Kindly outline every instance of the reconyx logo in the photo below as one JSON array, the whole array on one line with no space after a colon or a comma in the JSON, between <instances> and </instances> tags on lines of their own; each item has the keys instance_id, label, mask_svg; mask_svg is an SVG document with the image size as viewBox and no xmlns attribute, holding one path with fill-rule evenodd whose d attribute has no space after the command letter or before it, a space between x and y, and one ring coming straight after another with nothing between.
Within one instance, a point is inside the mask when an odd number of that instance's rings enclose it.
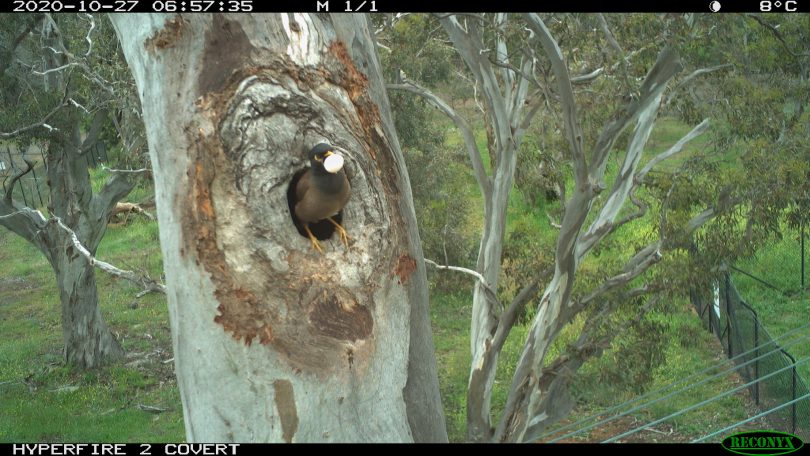
<instances>
[{"instance_id":1,"label":"reconyx logo","mask_svg":"<svg viewBox=\"0 0 810 456\"><path fill-rule=\"evenodd\" d=\"M803 446L803 441L796 436L791 434L774 431L751 431L732 435L725 438L721 443L724 448L731 452L743 455L780 455L795 452Z\"/></svg>"}]
</instances>

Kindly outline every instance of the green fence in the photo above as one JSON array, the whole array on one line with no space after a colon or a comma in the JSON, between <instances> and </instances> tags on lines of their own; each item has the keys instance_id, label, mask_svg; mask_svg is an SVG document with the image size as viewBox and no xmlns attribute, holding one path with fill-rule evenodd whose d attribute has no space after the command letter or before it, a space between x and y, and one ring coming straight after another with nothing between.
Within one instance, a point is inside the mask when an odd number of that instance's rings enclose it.
<instances>
[{"instance_id":1,"label":"green fence","mask_svg":"<svg viewBox=\"0 0 810 456\"><path fill-rule=\"evenodd\" d=\"M714 290L702 293L696 290L691 290L691 300L701 318L707 326L720 340L729 358L734 357L742 353L748 353L735 359L736 363L742 366L737 370L747 383L762 379L751 386L751 397L761 410L768 410L789 402L810 392L805 382L797 372L794 357L776 343L761 324L756 312L743 300L727 273ZM810 398L801 400L768 414L768 420L775 429L799 435L806 441L810 438ZM785 370L767 378L763 378L781 369Z\"/></svg>"}]
</instances>

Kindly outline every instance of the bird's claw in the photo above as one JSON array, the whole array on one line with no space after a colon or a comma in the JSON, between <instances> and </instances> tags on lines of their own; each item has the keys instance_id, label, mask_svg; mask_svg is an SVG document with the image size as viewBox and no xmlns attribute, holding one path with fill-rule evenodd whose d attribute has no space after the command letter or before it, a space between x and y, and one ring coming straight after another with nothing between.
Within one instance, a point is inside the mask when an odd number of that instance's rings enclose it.
<instances>
[{"instance_id":1,"label":"bird's claw","mask_svg":"<svg viewBox=\"0 0 810 456\"><path fill-rule=\"evenodd\" d=\"M324 254L324 252L317 239L313 237L312 239L311 237L311 243L313 248L322 254Z\"/></svg>"},{"instance_id":2,"label":"bird's claw","mask_svg":"<svg viewBox=\"0 0 810 456\"><path fill-rule=\"evenodd\" d=\"M350 238L344 228L330 217L326 220L328 220L335 226L335 230L338 232L341 242L349 249L349 242Z\"/></svg>"}]
</instances>

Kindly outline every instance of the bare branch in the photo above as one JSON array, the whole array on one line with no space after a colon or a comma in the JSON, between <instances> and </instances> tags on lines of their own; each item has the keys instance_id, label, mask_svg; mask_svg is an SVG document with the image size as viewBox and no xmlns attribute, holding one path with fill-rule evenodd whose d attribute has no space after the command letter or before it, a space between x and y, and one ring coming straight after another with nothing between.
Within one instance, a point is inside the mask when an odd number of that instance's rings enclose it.
<instances>
[{"instance_id":1,"label":"bare branch","mask_svg":"<svg viewBox=\"0 0 810 456\"><path fill-rule=\"evenodd\" d=\"M666 151L654 157L636 174L635 181L640 183L654 166L663 161L682 151L684 146L689 142L706 131L709 126L709 118L705 119Z\"/></svg>"},{"instance_id":2,"label":"bare branch","mask_svg":"<svg viewBox=\"0 0 810 456\"><path fill-rule=\"evenodd\" d=\"M624 52L615 37L609 29L605 17L601 12L596 15L599 25L600 29L605 36L605 37L612 48L618 55L622 59L624 56Z\"/></svg>"},{"instance_id":3,"label":"bare branch","mask_svg":"<svg viewBox=\"0 0 810 456\"><path fill-rule=\"evenodd\" d=\"M703 211L699 214L694 217L687 223L686 228L686 233L691 233L713 218L716 214L715 209L713 208L708 208Z\"/></svg>"},{"instance_id":4,"label":"bare branch","mask_svg":"<svg viewBox=\"0 0 810 456\"><path fill-rule=\"evenodd\" d=\"M134 174L141 173L146 173L150 172L150 169L146 168L139 169L135 170L123 169L112 169L107 167L106 165L102 164L101 166L103 170L114 174L117 173L130 173Z\"/></svg>"},{"instance_id":5,"label":"bare branch","mask_svg":"<svg viewBox=\"0 0 810 456\"><path fill-rule=\"evenodd\" d=\"M661 241L656 241L638 252L629 260L624 265L621 273L607 279L598 287L585 297L580 300L577 305L583 307L608 292L628 283L646 271L654 264L660 261L662 257L660 250L661 246Z\"/></svg>"},{"instance_id":6,"label":"bare branch","mask_svg":"<svg viewBox=\"0 0 810 456\"><path fill-rule=\"evenodd\" d=\"M560 48L548 29L538 15L534 13L529 13L523 15L529 27L537 36L551 62L552 69L556 77L564 115L566 136L571 147L576 181L578 186L586 186L588 181L587 172L587 164L583 148L583 135L577 118L576 107L571 80Z\"/></svg>"},{"instance_id":7,"label":"bare branch","mask_svg":"<svg viewBox=\"0 0 810 456\"><path fill-rule=\"evenodd\" d=\"M5 202L10 205L12 204L12 193L16 182L20 179L26 174L32 171L35 165L30 161L24 157L24 161L27 165L26 169L21 171L12 177L11 181L7 189L5 195Z\"/></svg>"},{"instance_id":8,"label":"bare branch","mask_svg":"<svg viewBox=\"0 0 810 456\"><path fill-rule=\"evenodd\" d=\"M53 73L59 72L72 67L79 66L79 63L75 62L70 62L58 67L48 69L44 71L40 71L32 70L32 73L38 76L44 76Z\"/></svg>"},{"instance_id":9,"label":"bare branch","mask_svg":"<svg viewBox=\"0 0 810 456\"><path fill-rule=\"evenodd\" d=\"M87 260L90 265L100 269L114 276L128 280L145 289L136 296L141 297L147 293L154 292L166 293L166 286L148 276L141 276L131 271L122 270L106 262L96 259L82 244L73 230L62 222L61 218L53 216L48 223L55 223L66 232L69 236L73 245L82 256Z\"/></svg>"},{"instance_id":10,"label":"bare branch","mask_svg":"<svg viewBox=\"0 0 810 456\"><path fill-rule=\"evenodd\" d=\"M585 84L591 82L604 73L604 68L601 67L589 73L577 76L571 78L571 84Z\"/></svg>"},{"instance_id":11,"label":"bare branch","mask_svg":"<svg viewBox=\"0 0 810 456\"><path fill-rule=\"evenodd\" d=\"M89 20L90 26L84 39L88 42L88 47L87 51L84 55L84 57L89 57L92 51L93 43L90 36L95 28L95 22L92 15L88 14L83 15Z\"/></svg>"},{"instance_id":12,"label":"bare branch","mask_svg":"<svg viewBox=\"0 0 810 456\"><path fill-rule=\"evenodd\" d=\"M547 218L550 225L551 226L556 229L558 229L558 230L562 228L561 224L557 223L547 211L545 214Z\"/></svg>"},{"instance_id":13,"label":"bare branch","mask_svg":"<svg viewBox=\"0 0 810 456\"><path fill-rule=\"evenodd\" d=\"M788 45L784 38L776 27L772 25L766 21L758 14L753 13L749 13L744 15L751 18L770 31L781 43L788 53L795 57L810 57L810 53L806 52L802 53L797 53L792 50Z\"/></svg>"},{"instance_id":14,"label":"bare branch","mask_svg":"<svg viewBox=\"0 0 810 456\"><path fill-rule=\"evenodd\" d=\"M496 293L491 287L483 276L479 272L469 269L457 266L443 265L438 264L435 262L426 258L424 260L426 264L430 264L438 269L449 270L460 272L470 275L476 278L479 283L484 287L490 297L496 302L498 302Z\"/></svg>"},{"instance_id":15,"label":"bare branch","mask_svg":"<svg viewBox=\"0 0 810 456\"><path fill-rule=\"evenodd\" d=\"M393 90L405 90L419 95L438 108L446 115L451 118L461 133L470 159L475 173L476 178L485 200L489 200L492 192L492 183L486 173L481 155L475 140L475 137L472 129L465 119L462 117L445 102L427 89L416 84L408 80L405 84L387 84L386 87Z\"/></svg>"},{"instance_id":16,"label":"bare branch","mask_svg":"<svg viewBox=\"0 0 810 456\"><path fill-rule=\"evenodd\" d=\"M590 171L600 179L603 174L609 153L615 140L628 124L634 121L650 104L657 100L666 87L667 83L682 68L677 55L671 48L666 48L661 51L655 64L647 75L638 92L638 96L616 112L613 119L603 130L595 144Z\"/></svg>"},{"instance_id":17,"label":"bare branch","mask_svg":"<svg viewBox=\"0 0 810 456\"><path fill-rule=\"evenodd\" d=\"M733 67L733 64L724 64L712 67L698 69L694 71L685 77L673 88L671 92L664 103L668 105L672 100L677 92L684 86L692 80L702 75L717 71L724 69Z\"/></svg>"},{"instance_id":18,"label":"bare branch","mask_svg":"<svg viewBox=\"0 0 810 456\"><path fill-rule=\"evenodd\" d=\"M610 226L618 215L634 185L634 174L646 143L652 130L661 96L660 91L658 95L651 103L646 105L644 110L639 114L638 124L630 143L620 170L615 179L612 191L597 217L576 244L576 256L580 261L587 252L595 246L610 230Z\"/></svg>"},{"instance_id":19,"label":"bare branch","mask_svg":"<svg viewBox=\"0 0 810 456\"><path fill-rule=\"evenodd\" d=\"M40 121L27 126L19 128L11 132L0 132L0 139L5 139L13 137L23 133L30 130L40 127L45 127L49 129L53 129L47 123L49 119L57 113L60 109L66 105L66 101L64 98L63 101L50 112Z\"/></svg>"}]
</instances>

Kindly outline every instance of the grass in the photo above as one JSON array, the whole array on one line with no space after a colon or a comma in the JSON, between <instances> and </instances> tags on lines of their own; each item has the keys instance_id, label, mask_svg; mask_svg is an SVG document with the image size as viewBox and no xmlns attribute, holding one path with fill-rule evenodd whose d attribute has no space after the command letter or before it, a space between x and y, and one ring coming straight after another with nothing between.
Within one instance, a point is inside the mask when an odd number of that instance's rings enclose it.
<instances>
[{"instance_id":1,"label":"grass","mask_svg":"<svg viewBox=\"0 0 810 456\"><path fill-rule=\"evenodd\" d=\"M152 294L136 299L135 294L140 291L129 283L97 271L96 275L102 314L128 354L122 363L84 371L63 364L60 301L52 270L42 254L11 232L0 228L0 332L3 336L0 352L0 438L3 442L173 442L184 440L182 410L172 364L171 341L165 296ZM162 271L156 223L139 216L132 217L129 223L119 227L110 226L97 252L97 257L123 268L147 271L154 277L159 277ZM128 197L129 201L140 201L151 191L146 187L139 187ZM102 179L100 173L93 181Z\"/></svg>"}]
</instances>

